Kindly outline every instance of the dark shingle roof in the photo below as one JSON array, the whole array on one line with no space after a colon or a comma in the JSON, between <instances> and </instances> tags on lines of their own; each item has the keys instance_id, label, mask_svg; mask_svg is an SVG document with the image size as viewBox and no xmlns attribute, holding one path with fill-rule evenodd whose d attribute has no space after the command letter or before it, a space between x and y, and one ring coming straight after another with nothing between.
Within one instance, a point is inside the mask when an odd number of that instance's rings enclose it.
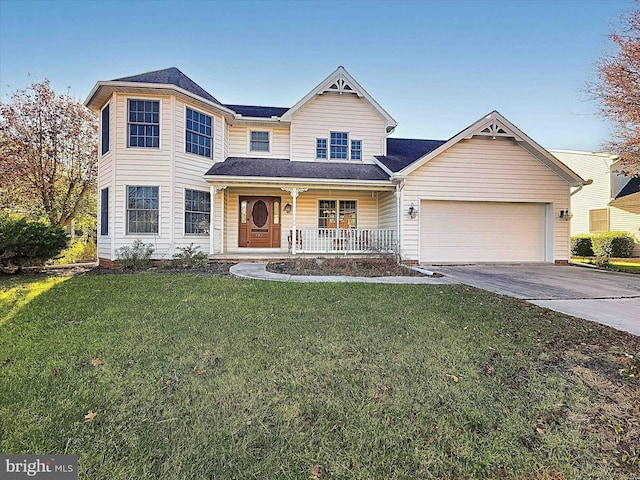
<instances>
[{"instance_id":1,"label":"dark shingle roof","mask_svg":"<svg viewBox=\"0 0 640 480\"><path fill-rule=\"evenodd\" d=\"M280 107L257 106L243 105L236 105L226 104L225 106L235 112L247 117L270 118L274 116L281 117L290 108Z\"/></svg>"},{"instance_id":2,"label":"dark shingle roof","mask_svg":"<svg viewBox=\"0 0 640 480\"><path fill-rule=\"evenodd\" d=\"M393 172L398 172L428 153L436 149L446 142L442 140L425 140L413 139L387 138L387 155L375 157L382 162L387 168Z\"/></svg>"},{"instance_id":3,"label":"dark shingle roof","mask_svg":"<svg viewBox=\"0 0 640 480\"><path fill-rule=\"evenodd\" d=\"M201 87L175 67L154 71L132 76L115 79L113 81L149 83L167 84L171 84L179 87L189 92L215 103L222 105L217 99L207 92Z\"/></svg>"},{"instance_id":4,"label":"dark shingle roof","mask_svg":"<svg viewBox=\"0 0 640 480\"><path fill-rule=\"evenodd\" d=\"M215 163L205 175L291 178L325 179L346 180L380 181L389 180L389 176L380 168L376 165L370 164L315 162L309 162L291 161L286 159L229 157L223 162Z\"/></svg>"},{"instance_id":5,"label":"dark shingle roof","mask_svg":"<svg viewBox=\"0 0 640 480\"><path fill-rule=\"evenodd\" d=\"M618 199L636 193L640 193L640 177L635 177L630 180L618 194L615 198Z\"/></svg>"}]
</instances>

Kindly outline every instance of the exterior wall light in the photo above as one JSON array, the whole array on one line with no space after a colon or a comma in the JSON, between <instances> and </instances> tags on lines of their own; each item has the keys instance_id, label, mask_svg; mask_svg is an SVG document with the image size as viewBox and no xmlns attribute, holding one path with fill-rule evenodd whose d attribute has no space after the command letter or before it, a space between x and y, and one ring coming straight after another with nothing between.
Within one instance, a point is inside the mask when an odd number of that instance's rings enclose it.
<instances>
[{"instance_id":1,"label":"exterior wall light","mask_svg":"<svg viewBox=\"0 0 640 480\"><path fill-rule=\"evenodd\" d=\"M567 210L565 209L559 211L559 217L560 219L565 221L569 221L573 215Z\"/></svg>"},{"instance_id":2,"label":"exterior wall light","mask_svg":"<svg viewBox=\"0 0 640 480\"><path fill-rule=\"evenodd\" d=\"M418 212L417 207L416 208L412 202L408 210L408 213L411 219L415 219L417 215Z\"/></svg>"},{"instance_id":3,"label":"exterior wall light","mask_svg":"<svg viewBox=\"0 0 640 480\"><path fill-rule=\"evenodd\" d=\"M291 204L287 203L284 208L285 213L289 214L290 213L291 213L292 208Z\"/></svg>"}]
</instances>

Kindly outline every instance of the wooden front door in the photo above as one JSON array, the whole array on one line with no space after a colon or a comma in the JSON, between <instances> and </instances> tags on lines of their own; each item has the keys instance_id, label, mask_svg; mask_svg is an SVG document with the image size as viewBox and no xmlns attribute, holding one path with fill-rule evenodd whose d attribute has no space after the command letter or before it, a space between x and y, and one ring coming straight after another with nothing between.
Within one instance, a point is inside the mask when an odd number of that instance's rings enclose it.
<instances>
[{"instance_id":1,"label":"wooden front door","mask_svg":"<svg viewBox=\"0 0 640 480\"><path fill-rule=\"evenodd\" d=\"M242 196L239 199L239 247L262 248L280 248L280 215L281 197L264 197Z\"/></svg>"}]
</instances>

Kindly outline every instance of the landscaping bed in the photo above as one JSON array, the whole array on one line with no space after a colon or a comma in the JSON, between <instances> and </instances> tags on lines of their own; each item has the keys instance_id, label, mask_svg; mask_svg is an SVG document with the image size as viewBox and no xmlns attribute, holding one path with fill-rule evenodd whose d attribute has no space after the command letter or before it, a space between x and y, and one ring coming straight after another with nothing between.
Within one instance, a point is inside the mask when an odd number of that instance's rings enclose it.
<instances>
[{"instance_id":1,"label":"landscaping bed","mask_svg":"<svg viewBox=\"0 0 640 480\"><path fill-rule=\"evenodd\" d=\"M572 257L571 261L575 263L581 263L605 270L610 270L628 273L640 274L640 258L617 258L595 257Z\"/></svg>"},{"instance_id":2,"label":"landscaping bed","mask_svg":"<svg viewBox=\"0 0 640 480\"><path fill-rule=\"evenodd\" d=\"M267 271L275 273L294 275L350 276L369 277L392 276L423 276L423 274L396 262L395 258L388 257L380 258L299 258L272 262L267 265Z\"/></svg>"}]
</instances>

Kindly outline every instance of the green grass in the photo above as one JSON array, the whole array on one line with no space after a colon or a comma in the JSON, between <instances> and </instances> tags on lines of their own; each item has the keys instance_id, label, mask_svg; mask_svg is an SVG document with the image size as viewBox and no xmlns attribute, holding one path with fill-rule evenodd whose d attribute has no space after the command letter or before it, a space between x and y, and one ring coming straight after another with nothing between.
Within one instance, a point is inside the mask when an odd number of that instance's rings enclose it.
<instances>
[{"instance_id":1,"label":"green grass","mask_svg":"<svg viewBox=\"0 0 640 480\"><path fill-rule=\"evenodd\" d=\"M628 259L612 259L607 261L604 259L593 257L572 257L571 261L575 263L581 263L593 265L603 269L613 270L626 273L640 274L640 259L636 259L632 258Z\"/></svg>"},{"instance_id":2,"label":"green grass","mask_svg":"<svg viewBox=\"0 0 640 480\"><path fill-rule=\"evenodd\" d=\"M147 274L79 276L53 285L45 277L26 281L0 279L0 450L4 453L63 453L79 455L80 479L195 479L230 478L355 479L392 478L463 479L471 478L560 479L639 478L640 386L617 375L625 354L640 350L640 339L515 300L467 287L357 284L282 284L200 276ZM91 423L83 421L90 410L97 414Z\"/></svg>"}]
</instances>

